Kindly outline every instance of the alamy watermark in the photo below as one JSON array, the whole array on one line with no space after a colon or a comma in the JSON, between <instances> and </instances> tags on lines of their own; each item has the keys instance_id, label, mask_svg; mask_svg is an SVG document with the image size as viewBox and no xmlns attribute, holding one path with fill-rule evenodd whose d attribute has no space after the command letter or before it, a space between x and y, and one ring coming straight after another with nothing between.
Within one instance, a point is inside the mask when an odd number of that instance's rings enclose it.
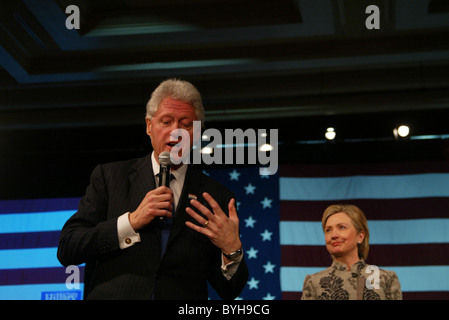
<instances>
[{"instance_id":1,"label":"alamy watermark","mask_svg":"<svg viewBox=\"0 0 449 320\"><path fill-rule=\"evenodd\" d=\"M206 130L201 134L201 121L193 121L193 146L190 145L190 135L188 131L182 128L174 129L171 133L171 141L177 141L170 153L172 163L176 165L182 163L205 164L258 164L262 166L259 170L259 175L274 175L278 169L278 129L270 129L268 133L266 129L246 129L244 132L241 128L233 129L225 129L223 138L221 133L218 129L210 128ZM211 142L206 146L202 148L201 140Z\"/></svg>"},{"instance_id":2,"label":"alamy watermark","mask_svg":"<svg viewBox=\"0 0 449 320\"><path fill-rule=\"evenodd\" d=\"M371 290L374 289L380 289L380 274L379 267L374 265L368 265L365 271L366 274L370 274L366 279L365 284L366 288Z\"/></svg>"},{"instance_id":3,"label":"alamy watermark","mask_svg":"<svg viewBox=\"0 0 449 320\"><path fill-rule=\"evenodd\" d=\"M65 284L66 288L70 290L76 289L80 289L80 270L78 266L74 265L68 265L70 266L66 267L65 273L70 275L66 278Z\"/></svg>"},{"instance_id":4,"label":"alamy watermark","mask_svg":"<svg viewBox=\"0 0 449 320\"><path fill-rule=\"evenodd\" d=\"M80 29L80 10L78 6L74 5L69 5L68 7L67 5L65 12L66 14L70 14L66 19L65 24L66 28L70 30L73 29Z\"/></svg>"},{"instance_id":5,"label":"alamy watermark","mask_svg":"<svg viewBox=\"0 0 449 320\"><path fill-rule=\"evenodd\" d=\"M365 10L365 13L369 15L365 21L365 25L368 30L376 29L380 29L380 10L378 6L374 5L368 5ZM72 29L80 29L80 8L76 5L70 5L66 7L65 13L70 15L66 19L65 24L67 29L71 30Z\"/></svg>"},{"instance_id":6,"label":"alamy watermark","mask_svg":"<svg viewBox=\"0 0 449 320\"><path fill-rule=\"evenodd\" d=\"M80 289L80 270L78 266L74 265L70 265L66 268L65 273L70 275L66 277L65 285L68 290L76 290ZM368 265L365 271L365 273L370 275L366 279L365 284L366 288L370 290L376 289L380 289L380 270L378 266L374 265Z\"/></svg>"},{"instance_id":7,"label":"alamy watermark","mask_svg":"<svg viewBox=\"0 0 449 320\"><path fill-rule=\"evenodd\" d=\"M378 6L374 5L370 5L366 7L365 12L366 14L370 14L365 21L365 25L368 30L376 29L380 29L380 10Z\"/></svg>"}]
</instances>

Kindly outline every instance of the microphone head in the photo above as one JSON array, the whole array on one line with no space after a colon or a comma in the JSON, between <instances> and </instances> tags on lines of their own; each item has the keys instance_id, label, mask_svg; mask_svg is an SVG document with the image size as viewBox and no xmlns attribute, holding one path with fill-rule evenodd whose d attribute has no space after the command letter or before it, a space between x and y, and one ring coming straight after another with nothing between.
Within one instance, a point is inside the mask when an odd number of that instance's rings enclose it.
<instances>
[{"instance_id":1,"label":"microphone head","mask_svg":"<svg viewBox=\"0 0 449 320\"><path fill-rule=\"evenodd\" d=\"M170 166L172 164L170 156L170 152L166 151L165 151L161 153L160 153L158 158L160 166L161 165L166 166Z\"/></svg>"}]
</instances>

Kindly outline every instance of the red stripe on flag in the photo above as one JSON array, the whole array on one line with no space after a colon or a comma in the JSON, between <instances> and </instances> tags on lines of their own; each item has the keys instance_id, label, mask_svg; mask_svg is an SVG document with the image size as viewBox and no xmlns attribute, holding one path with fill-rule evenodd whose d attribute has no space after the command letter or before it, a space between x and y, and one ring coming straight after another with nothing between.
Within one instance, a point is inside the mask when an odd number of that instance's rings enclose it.
<instances>
[{"instance_id":1,"label":"red stripe on flag","mask_svg":"<svg viewBox=\"0 0 449 320\"><path fill-rule=\"evenodd\" d=\"M371 164L348 164L326 165L303 164L299 165L281 165L279 171L281 177L338 177L364 175L401 175L406 174L441 173L449 173L449 163L442 161L430 161L426 162L410 162Z\"/></svg>"},{"instance_id":2,"label":"red stripe on flag","mask_svg":"<svg viewBox=\"0 0 449 320\"><path fill-rule=\"evenodd\" d=\"M62 267L39 268L19 269L6 269L0 270L0 291L1 289L1 285L13 285L36 284L61 283L65 283L67 278L70 274L65 272L66 268ZM80 280L84 279L84 267L79 267L80 273Z\"/></svg>"},{"instance_id":3,"label":"red stripe on flag","mask_svg":"<svg viewBox=\"0 0 449 320\"><path fill-rule=\"evenodd\" d=\"M436 265L449 265L449 243L432 243L430 244L387 245L370 245L370 249L367 262L379 266L413 266ZM301 245L302 246L288 245L281 246L281 266L316 267L320 267L326 268L330 266L332 262L331 258L325 247L323 237L323 246Z\"/></svg>"},{"instance_id":4,"label":"red stripe on flag","mask_svg":"<svg viewBox=\"0 0 449 320\"><path fill-rule=\"evenodd\" d=\"M281 221L321 221L324 210L330 205L340 203L352 204L357 206L363 210L368 220L413 219L447 218L449 214L449 198L435 197L431 198L390 199L361 199L337 201L280 201L280 217Z\"/></svg>"}]
</instances>

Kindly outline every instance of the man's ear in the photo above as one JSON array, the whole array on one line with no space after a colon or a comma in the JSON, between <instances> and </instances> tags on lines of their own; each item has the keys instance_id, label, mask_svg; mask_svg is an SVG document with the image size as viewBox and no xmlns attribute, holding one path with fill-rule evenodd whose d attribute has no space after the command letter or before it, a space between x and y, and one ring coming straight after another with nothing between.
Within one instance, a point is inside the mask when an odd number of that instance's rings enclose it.
<instances>
[{"instance_id":1,"label":"man's ear","mask_svg":"<svg viewBox=\"0 0 449 320\"><path fill-rule=\"evenodd\" d=\"M151 132L152 126L151 119L147 118L146 118L146 131L147 135L151 138Z\"/></svg>"}]
</instances>

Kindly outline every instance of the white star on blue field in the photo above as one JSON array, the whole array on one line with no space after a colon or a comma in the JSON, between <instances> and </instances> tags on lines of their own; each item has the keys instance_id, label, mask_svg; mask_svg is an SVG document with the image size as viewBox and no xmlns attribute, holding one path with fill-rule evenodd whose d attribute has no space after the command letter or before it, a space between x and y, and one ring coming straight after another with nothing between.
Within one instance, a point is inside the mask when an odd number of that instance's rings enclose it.
<instances>
[{"instance_id":1,"label":"white star on blue field","mask_svg":"<svg viewBox=\"0 0 449 320\"><path fill-rule=\"evenodd\" d=\"M228 169L208 169L207 174L227 187L235 194L237 203L237 211L240 223L240 232L244 255L249 271L249 276L247 284L237 300L268 300L281 299L280 279L279 275L281 262L280 257L279 228L279 174L269 175L262 170L263 175L259 175L259 167L237 167ZM210 299L220 299L213 289L210 293Z\"/></svg>"}]
</instances>

